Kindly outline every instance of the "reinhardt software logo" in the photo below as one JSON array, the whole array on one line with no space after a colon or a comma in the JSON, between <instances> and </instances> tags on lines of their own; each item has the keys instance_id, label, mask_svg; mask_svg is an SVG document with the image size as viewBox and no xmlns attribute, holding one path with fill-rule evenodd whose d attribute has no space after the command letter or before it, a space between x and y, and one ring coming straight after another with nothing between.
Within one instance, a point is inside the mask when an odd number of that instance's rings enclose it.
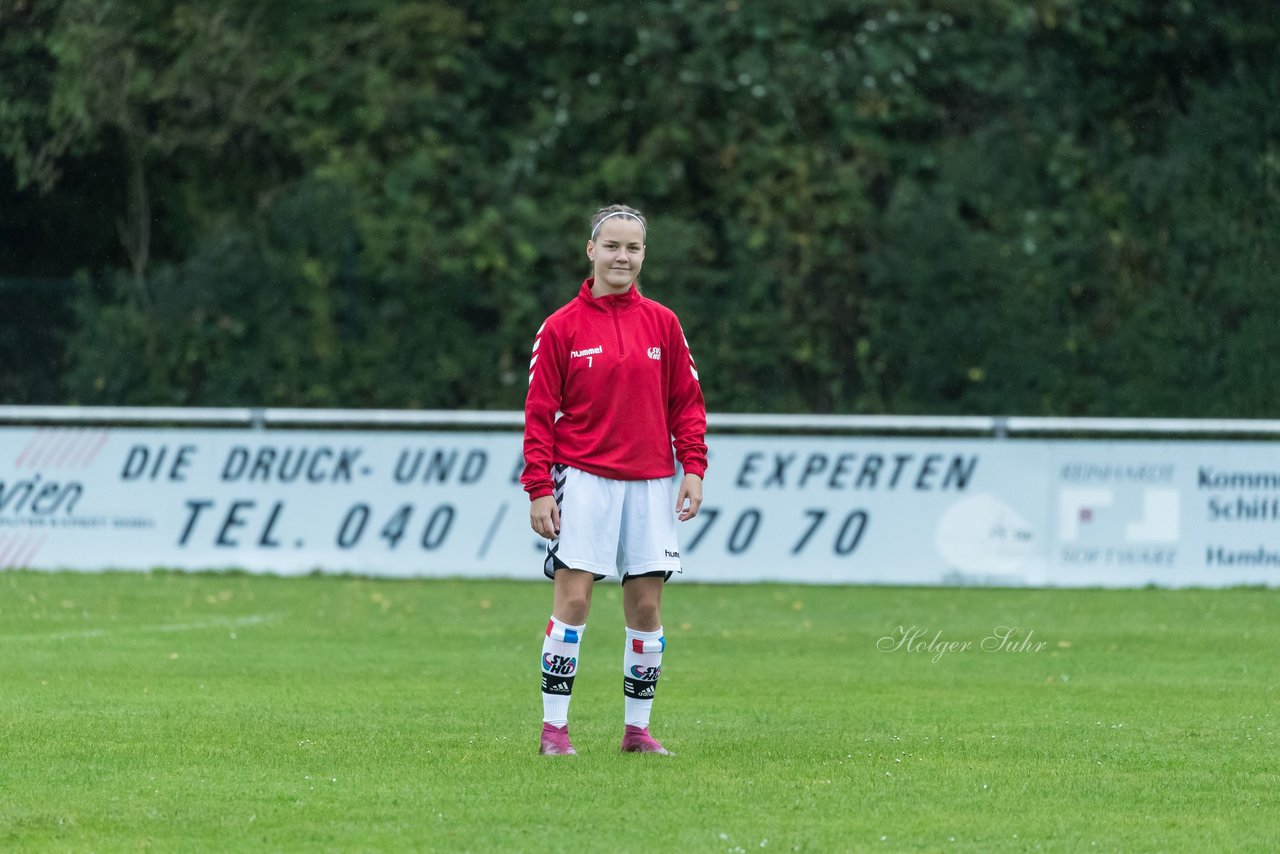
<instances>
[{"instance_id":1,"label":"reinhardt software logo","mask_svg":"<svg viewBox=\"0 0 1280 854\"><path fill-rule=\"evenodd\" d=\"M1015 626L998 626L988 635L978 640L944 638L941 629L930 633L927 628L915 626L906 627L899 625L890 634L880 638L876 643L877 650L887 653L894 652L914 653L928 655L933 663L940 662L947 654L977 651L988 653L1036 653L1044 651L1049 645L1046 641L1034 640L1035 630L1024 630ZM1061 640L1058 645L1062 647L1070 645Z\"/></svg>"},{"instance_id":2,"label":"reinhardt software logo","mask_svg":"<svg viewBox=\"0 0 1280 854\"><path fill-rule=\"evenodd\" d=\"M1182 539L1182 496L1177 478L1177 467L1171 462L1150 459L1115 462L1104 460L1070 460L1060 466L1057 493L1057 536L1060 560L1066 567L1117 568L1139 572L1166 571L1179 561L1178 549Z\"/></svg>"}]
</instances>

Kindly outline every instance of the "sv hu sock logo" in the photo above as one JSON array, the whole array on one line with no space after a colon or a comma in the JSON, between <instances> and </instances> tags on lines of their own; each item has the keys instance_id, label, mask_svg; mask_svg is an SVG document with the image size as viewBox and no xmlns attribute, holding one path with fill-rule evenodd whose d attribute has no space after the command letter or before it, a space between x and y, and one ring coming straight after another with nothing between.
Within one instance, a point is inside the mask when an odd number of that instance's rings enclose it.
<instances>
[{"instance_id":1,"label":"sv hu sock logo","mask_svg":"<svg viewBox=\"0 0 1280 854\"><path fill-rule=\"evenodd\" d=\"M562 676L572 676L576 671L576 657L557 655L548 653L543 656L542 663L542 668L545 673Z\"/></svg>"},{"instance_id":2,"label":"sv hu sock logo","mask_svg":"<svg viewBox=\"0 0 1280 854\"><path fill-rule=\"evenodd\" d=\"M654 682L660 677L662 667L645 667L638 665L634 665L629 670L630 675L637 680L649 682Z\"/></svg>"}]
</instances>

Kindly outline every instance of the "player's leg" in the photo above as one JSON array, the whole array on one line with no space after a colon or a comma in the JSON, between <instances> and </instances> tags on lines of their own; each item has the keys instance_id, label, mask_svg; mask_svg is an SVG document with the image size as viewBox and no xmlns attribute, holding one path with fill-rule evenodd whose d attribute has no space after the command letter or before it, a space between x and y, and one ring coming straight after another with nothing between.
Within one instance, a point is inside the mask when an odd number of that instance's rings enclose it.
<instances>
[{"instance_id":1,"label":"player's leg","mask_svg":"<svg viewBox=\"0 0 1280 854\"><path fill-rule=\"evenodd\" d=\"M650 717L658 681L661 674L665 641L660 612L661 594L667 572L660 571L655 575L625 577L623 585L623 605L627 628L623 662L624 714L625 723L622 747L623 752L669 753L649 732Z\"/></svg>"},{"instance_id":2,"label":"player's leg","mask_svg":"<svg viewBox=\"0 0 1280 854\"><path fill-rule=\"evenodd\" d=\"M612 542L604 542L599 535L602 531L608 537L610 508L616 504L620 513L621 499L610 497L607 482L566 466L556 466L553 472L556 499L560 509L560 533L548 544L543 573L554 581L552 616L547 624L541 658L543 714L540 752L552 755L574 754L568 734L567 723L573 683L581 660L580 650L589 612L594 581L605 576L598 569L612 569L616 563L617 524L613 525Z\"/></svg>"},{"instance_id":3,"label":"player's leg","mask_svg":"<svg viewBox=\"0 0 1280 854\"><path fill-rule=\"evenodd\" d=\"M661 615L662 590L668 577L680 568L669 480L637 482L630 486L622 533L624 563L623 608L626 621L626 644L624 650L624 706L625 724L622 748L623 752L670 753L649 734L649 723L665 647Z\"/></svg>"},{"instance_id":4,"label":"player's leg","mask_svg":"<svg viewBox=\"0 0 1280 854\"><path fill-rule=\"evenodd\" d=\"M542 676L543 725L540 740L540 752L549 755L573 755L575 751L568 737L568 714L573 685L580 659L580 651L595 579L592 573L565 567L555 570L552 617L548 621L542 648L541 668Z\"/></svg>"}]
</instances>

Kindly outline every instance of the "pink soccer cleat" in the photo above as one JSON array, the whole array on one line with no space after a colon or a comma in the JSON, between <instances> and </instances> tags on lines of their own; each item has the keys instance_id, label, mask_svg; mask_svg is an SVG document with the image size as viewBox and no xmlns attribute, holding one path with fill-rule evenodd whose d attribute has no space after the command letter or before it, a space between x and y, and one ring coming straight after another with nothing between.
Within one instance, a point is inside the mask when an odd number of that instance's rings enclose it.
<instances>
[{"instance_id":1,"label":"pink soccer cleat","mask_svg":"<svg viewBox=\"0 0 1280 854\"><path fill-rule=\"evenodd\" d=\"M567 725L559 728L544 722L541 733L539 753L543 755L577 755L570 741Z\"/></svg>"},{"instance_id":2,"label":"pink soccer cleat","mask_svg":"<svg viewBox=\"0 0 1280 854\"><path fill-rule=\"evenodd\" d=\"M662 744L652 737L648 729L626 725L621 745L621 752L650 753L664 755L675 755L670 751L664 748Z\"/></svg>"}]
</instances>

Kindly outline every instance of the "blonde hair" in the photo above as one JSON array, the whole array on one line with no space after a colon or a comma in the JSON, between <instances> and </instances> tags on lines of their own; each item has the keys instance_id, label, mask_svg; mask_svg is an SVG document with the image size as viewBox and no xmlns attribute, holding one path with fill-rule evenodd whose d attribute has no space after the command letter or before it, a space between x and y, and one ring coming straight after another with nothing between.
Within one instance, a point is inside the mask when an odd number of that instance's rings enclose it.
<instances>
[{"instance_id":1,"label":"blonde hair","mask_svg":"<svg viewBox=\"0 0 1280 854\"><path fill-rule=\"evenodd\" d=\"M625 205L616 204L600 208L593 216L591 220L591 240L594 240L601 226L605 220L616 217L622 217L632 219L639 222L647 239L647 220L639 210Z\"/></svg>"}]
</instances>

